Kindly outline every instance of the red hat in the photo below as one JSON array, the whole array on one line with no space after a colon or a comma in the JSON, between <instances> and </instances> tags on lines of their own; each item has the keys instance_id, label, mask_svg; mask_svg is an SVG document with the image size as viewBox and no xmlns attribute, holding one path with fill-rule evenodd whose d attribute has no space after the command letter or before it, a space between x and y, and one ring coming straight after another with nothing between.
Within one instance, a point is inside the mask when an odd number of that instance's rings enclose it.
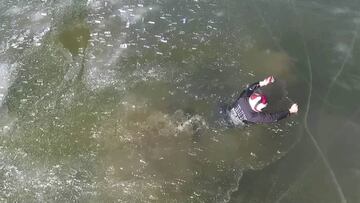
<instances>
[{"instance_id":1,"label":"red hat","mask_svg":"<svg viewBox=\"0 0 360 203\"><path fill-rule=\"evenodd\" d=\"M253 111L254 110L256 112L261 112L263 108L265 108L267 105L268 104L266 96L258 93L254 93L250 96L249 101L249 103Z\"/></svg>"}]
</instances>

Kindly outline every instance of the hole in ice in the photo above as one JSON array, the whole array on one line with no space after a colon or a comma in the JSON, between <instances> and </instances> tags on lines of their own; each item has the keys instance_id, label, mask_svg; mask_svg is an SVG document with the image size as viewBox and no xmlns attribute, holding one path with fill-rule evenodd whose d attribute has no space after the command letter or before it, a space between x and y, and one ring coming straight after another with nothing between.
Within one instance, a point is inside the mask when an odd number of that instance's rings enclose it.
<instances>
[{"instance_id":1,"label":"hole in ice","mask_svg":"<svg viewBox=\"0 0 360 203\"><path fill-rule=\"evenodd\" d=\"M59 40L66 49L70 51L70 53L74 56L78 55L80 50L85 50L88 44L88 42L90 38L90 33L89 28L85 25L76 25L74 26L69 26L59 34Z\"/></svg>"}]
</instances>

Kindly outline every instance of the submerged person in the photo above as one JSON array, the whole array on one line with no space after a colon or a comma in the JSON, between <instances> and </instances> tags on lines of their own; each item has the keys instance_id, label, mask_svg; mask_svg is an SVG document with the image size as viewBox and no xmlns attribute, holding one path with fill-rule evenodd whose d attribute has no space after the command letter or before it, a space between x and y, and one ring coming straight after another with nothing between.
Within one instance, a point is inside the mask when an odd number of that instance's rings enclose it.
<instances>
[{"instance_id":1,"label":"submerged person","mask_svg":"<svg viewBox=\"0 0 360 203\"><path fill-rule=\"evenodd\" d=\"M231 106L226 109L226 113L229 121L233 126L239 126L250 123L269 123L276 122L287 117L291 114L298 113L298 105L295 103L287 110L276 112L271 113L263 112L263 110L268 104L266 95L254 91L259 88L274 83L275 80L273 76L270 76L263 80L255 83L249 86L242 92L238 98Z\"/></svg>"}]
</instances>

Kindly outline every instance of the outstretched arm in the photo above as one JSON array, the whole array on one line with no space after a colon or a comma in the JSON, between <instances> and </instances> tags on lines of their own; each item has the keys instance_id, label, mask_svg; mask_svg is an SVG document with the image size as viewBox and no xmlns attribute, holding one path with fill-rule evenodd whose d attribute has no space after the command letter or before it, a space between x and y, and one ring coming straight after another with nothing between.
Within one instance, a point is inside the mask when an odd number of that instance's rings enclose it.
<instances>
[{"instance_id":1,"label":"outstretched arm","mask_svg":"<svg viewBox=\"0 0 360 203\"><path fill-rule=\"evenodd\" d=\"M292 104L292 105L288 110L272 113L266 113L262 112L258 113L255 113L253 117L249 119L250 122L259 123L271 123L276 122L287 117L291 114L296 114L298 111L298 105L296 104Z\"/></svg>"},{"instance_id":2,"label":"outstretched arm","mask_svg":"<svg viewBox=\"0 0 360 203\"><path fill-rule=\"evenodd\" d=\"M285 118L290 115L290 111L288 110L284 111L283 111L272 113L267 113L259 112L261 113L256 113L253 118L248 120L251 122L258 123L271 123L276 122L280 120Z\"/></svg>"},{"instance_id":3,"label":"outstretched arm","mask_svg":"<svg viewBox=\"0 0 360 203\"><path fill-rule=\"evenodd\" d=\"M270 76L261 81L257 82L254 83L250 85L244 90L242 92L237 100L242 97L250 97L250 96L257 88L265 86L274 82L275 80L273 76Z\"/></svg>"}]
</instances>

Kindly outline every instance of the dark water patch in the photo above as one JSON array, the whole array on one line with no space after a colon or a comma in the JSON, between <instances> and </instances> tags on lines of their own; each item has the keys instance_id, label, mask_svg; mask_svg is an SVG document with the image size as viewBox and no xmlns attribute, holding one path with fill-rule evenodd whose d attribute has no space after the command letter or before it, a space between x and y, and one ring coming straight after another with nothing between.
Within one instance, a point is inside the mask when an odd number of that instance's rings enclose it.
<instances>
[{"instance_id":1,"label":"dark water patch","mask_svg":"<svg viewBox=\"0 0 360 203\"><path fill-rule=\"evenodd\" d=\"M88 45L90 37L90 30L89 25L86 24L87 12L85 5L81 2L73 2L62 15L63 20L59 22L57 26L58 30L58 39L65 49L67 49L74 57L81 53L83 56Z\"/></svg>"},{"instance_id":2,"label":"dark water patch","mask_svg":"<svg viewBox=\"0 0 360 203\"><path fill-rule=\"evenodd\" d=\"M66 25L70 28L68 28L62 31L59 35L59 40L66 49L68 49L73 56L77 56L80 52L84 52L86 50L90 36L90 32L89 28L85 25Z\"/></svg>"}]
</instances>

